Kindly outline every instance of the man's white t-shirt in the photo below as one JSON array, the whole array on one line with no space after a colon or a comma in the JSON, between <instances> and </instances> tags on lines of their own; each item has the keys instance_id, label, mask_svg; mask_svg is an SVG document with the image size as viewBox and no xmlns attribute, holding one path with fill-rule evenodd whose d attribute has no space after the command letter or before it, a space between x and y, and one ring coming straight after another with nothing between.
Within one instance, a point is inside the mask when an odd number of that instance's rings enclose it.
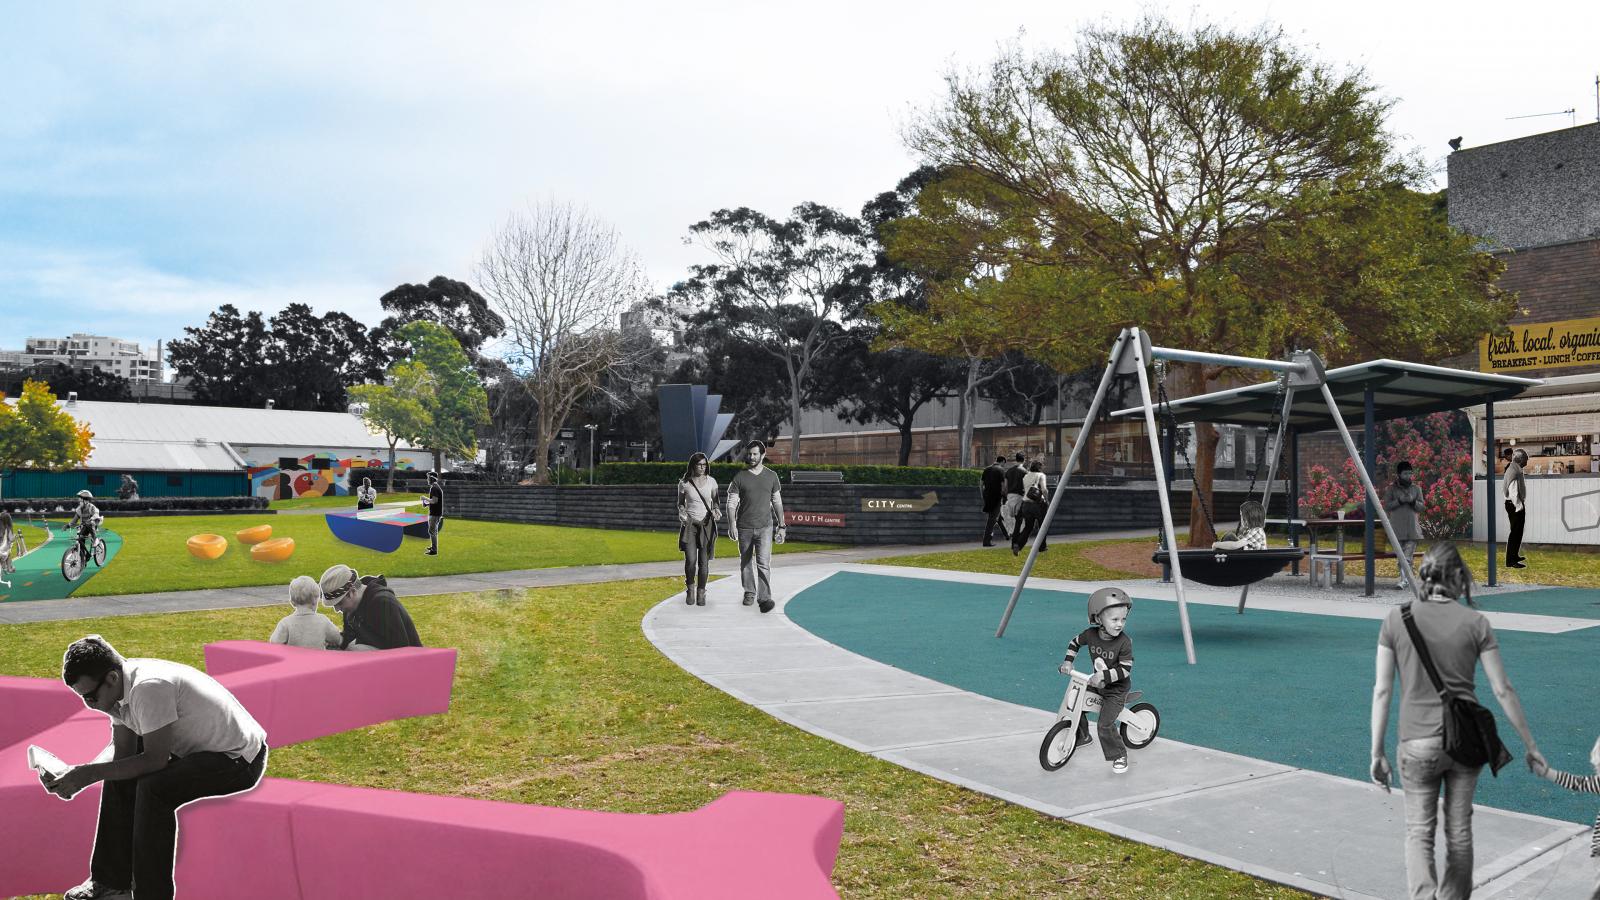
<instances>
[{"instance_id":1,"label":"man's white t-shirt","mask_svg":"<svg viewBox=\"0 0 1600 900\"><path fill-rule=\"evenodd\" d=\"M124 660L126 687L123 699L110 714L111 720L143 736L174 723L172 754L179 758L200 752L219 752L249 761L254 760L265 745L265 731L228 690L208 675L187 665L159 659L137 658Z\"/></svg>"}]
</instances>

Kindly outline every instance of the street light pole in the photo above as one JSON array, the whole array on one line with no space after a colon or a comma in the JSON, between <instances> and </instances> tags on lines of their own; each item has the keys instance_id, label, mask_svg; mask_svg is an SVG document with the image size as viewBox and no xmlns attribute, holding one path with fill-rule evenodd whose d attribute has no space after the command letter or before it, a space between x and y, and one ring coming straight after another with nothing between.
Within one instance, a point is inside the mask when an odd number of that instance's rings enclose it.
<instances>
[{"instance_id":1,"label":"street light pole","mask_svg":"<svg viewBox=\"0 0 1600 900\"><path fill-rule=\"evenodd\" d=\"M586 424L584 427L590 432L590 451L589 464L590 474L589 482L591 486L594 484L594 442L597 425L593 424Z\"/></svg>"}]
</instances>

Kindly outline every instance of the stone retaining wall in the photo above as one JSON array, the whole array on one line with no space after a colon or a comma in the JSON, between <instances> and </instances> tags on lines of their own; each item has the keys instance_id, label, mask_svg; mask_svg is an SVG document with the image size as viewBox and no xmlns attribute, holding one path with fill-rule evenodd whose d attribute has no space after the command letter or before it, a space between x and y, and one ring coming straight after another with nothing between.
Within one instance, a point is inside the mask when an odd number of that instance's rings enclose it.
<instances>
[{"instance_id":1,"label":"stone retaining wall","mask_svg":"<svg viewBox=\"0 0 1600 900\"><path fill-rule=\"evenodd\" d=\"M785 514L838 524L803 524L792 520L787 533L792 540L862 545L947 543L980 540L984 524L979 487L825 484L783 484ZM446 487L446 515L460 518L613 529L676 530L675 485L528 486L459 484ZM1160 528L1159 504L1153 487L1070 487L1050 531L1055 534L1148 528L1153 532ZM1244 493L1224 492L1215 505L1219 531L1230 528ZM1188 526L1189 491L1180 489L1171 498L1179 530ZM1276 496L1272 515L1282 515L1283 497ZM716 499L720 505L725 499L725 487Z\"/></svg>"}]
</instances>

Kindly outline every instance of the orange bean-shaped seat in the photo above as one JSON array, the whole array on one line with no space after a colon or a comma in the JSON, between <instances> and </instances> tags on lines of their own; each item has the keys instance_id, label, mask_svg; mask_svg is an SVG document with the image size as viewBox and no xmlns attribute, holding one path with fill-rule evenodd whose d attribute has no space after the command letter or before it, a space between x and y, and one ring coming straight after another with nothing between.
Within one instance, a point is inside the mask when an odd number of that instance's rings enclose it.
<instances>
[{"instance_id":1,"label":"orange bean-shaped seat","mask_svg":"<svg viewBox=\"0 0 1600 900\"><path fill-rule=\"evenodd\" d=\"M206 559L215 559L219 557L226 551L228 546L226 540L220 535L207 533L191 536L187 541L187 547L190 553L197 558Z\"/></svg>"},{"instance_id":2,"label":"orange bean-shaped seat","mask_svg":"<svg viewBox=\"0 0 1600 900\"><path fill-rule=\"evenodd\" d=\"M293 538L281 537L255 544L250 550L252 560L272 562L287 560L294 552L295 544Z\"/></svg>"},{"instance_id":3,"label":"orange bean-shaped seat","mask_svg":"<svg viewBox=\"0 0 1600 900\"><path fill-rule=\"evenodd\" d=\"M236 537L243 544L258 544L269 539L272 534L272 524L263 524L236 531Z\"/></svg>"}]
</instances>

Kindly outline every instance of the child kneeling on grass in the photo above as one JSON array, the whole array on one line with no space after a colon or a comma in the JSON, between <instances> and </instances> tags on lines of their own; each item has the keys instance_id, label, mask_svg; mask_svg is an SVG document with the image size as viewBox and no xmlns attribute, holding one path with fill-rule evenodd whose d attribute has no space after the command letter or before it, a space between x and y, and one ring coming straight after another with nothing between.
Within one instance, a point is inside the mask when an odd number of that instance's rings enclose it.
<instances>
[{"instance_id":1,"label":"child kneeling on grass","mask_svg":"<svg viewBox=\"0 0 1600 900\"><path fill-rule=\"evenodd\" d=\"M1550 768L1541 758L1531 762L1534 773L1569 790L1592 793L1600 793L1600 739L1597 740L1590 753L1590 763L1596 774L1592 776L1581 778L1571 774ZM1591 857L1596 859L1596 879L1591 896L1595 900L1600 900L1600 816L1597 816L1591 842Z\"/></svg>"},{"instance_id":2,"label":"child kneeling on grass","mask_svg":"<svg viewBox=\"0 0 1600 900\"><path fill-rule=\"evenodd\" d=\"M342 637L338 627L325 616L318 613L317 608L321 593L319 583L308 576L301 575L292 580L290 587L290 601L294 611L279 621L269 639L273 643L284 644L312 649L339 649L342 643Z\"/></svg>"},{"instance_id":3,"label":"child kneeling on grass","mask_svg":"<svg viewBox=\"0 0 1600 900\"><path fill-rule=\"evenodd\" d=\"M1097 731L1104 758L1112 763L1112 771L1119 774L1127 772L1127 751L1116 722L1126 704L1133 656L1131 639L1125 632L1126 621L1131 610L1132 601L1125 591L1113 586L1096 590L1088 599L1087 608L1090 627L1074 637L1067 647L1065 658L1057 670L1063 675L1071 673L1078 650L1087 647L1094 661L1095 674L1090 678L1089 689L1102 696ZM1090 743L1086 716L1079 719L1076 737L1077 747Z\"/></svg>"}]
</instances>

